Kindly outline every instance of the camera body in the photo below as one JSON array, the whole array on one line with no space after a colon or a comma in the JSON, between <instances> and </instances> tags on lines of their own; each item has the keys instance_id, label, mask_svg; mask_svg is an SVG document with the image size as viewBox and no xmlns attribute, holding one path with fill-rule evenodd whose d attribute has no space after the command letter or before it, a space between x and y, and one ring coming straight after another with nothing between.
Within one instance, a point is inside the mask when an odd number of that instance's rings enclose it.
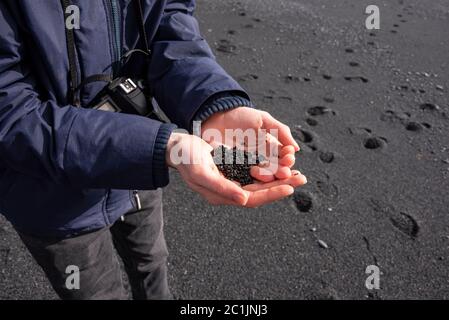
<instances>
[{"instance_id":1,"label":"camera body","mask_svg":"<svg viewBox=\"0 0 449 320\"><path fill-rule=\"evenodd\" d=\"M137 80L125 77L121 77L113 80L106 86L94 100L92 109L111 112L122 112L122 113L138 115L163 121L156 111L153 107L152 99L150 95L146 94L146 88L143 80Z\"/></svg>"}]
</instances>

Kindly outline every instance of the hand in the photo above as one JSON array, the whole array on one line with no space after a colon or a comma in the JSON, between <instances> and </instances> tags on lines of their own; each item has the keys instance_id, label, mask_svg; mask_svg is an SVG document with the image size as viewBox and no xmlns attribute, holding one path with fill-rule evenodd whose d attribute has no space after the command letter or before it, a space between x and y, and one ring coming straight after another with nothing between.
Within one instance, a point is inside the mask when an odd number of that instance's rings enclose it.
<instances>
[{"instance_id":1,"label":"hand","mask_svg":"<svg viewBox=\"0 0 449 320\"><path fill-rule=\"evenodd\" d=\"M273 118L269 113L251 108L245 107L240 107L231 110L214 114L203 123L201 128L202 138L211 145L226 144L224 145L242 147L251 150L249 151L259 150L261 141L267 144L264 154L269 162L276 165L269 167L253 167L251 171L252 176L257 179L264 182L269 182L278 179L286 179L292 176L291 168L295 162L295 152L299 151L299 146L293 137L288 126ZM248 135L226 136L226 130L239 130L244 132L249 129L254 133L255 139L248 139ZM277 129L277 138L272 134ZM263 133L264 129L268 133Z\"/></svg>"},{"instance_id":2,"label":"hand","mask_svg":"<svg viewBox=\"0 0 449 320\"><path fill-rule=\"evenodd\" d=\"M281 199L290 195L294 192L294 188L306 183L306 178L298 172L295 171L291 177L283 180L279 180L269 183L259 183L246 186L242 188L238 184L227 179L221 174L213 161L211 153L213 148L207 143L199 137L191 135L178 133L173 133L171 136L167 145L166 160L168 165L178 170L182 178L190 188L199 193L210 203L216 205L232 205L250 207L255 207Z\"/></svg>"}]
</instances>

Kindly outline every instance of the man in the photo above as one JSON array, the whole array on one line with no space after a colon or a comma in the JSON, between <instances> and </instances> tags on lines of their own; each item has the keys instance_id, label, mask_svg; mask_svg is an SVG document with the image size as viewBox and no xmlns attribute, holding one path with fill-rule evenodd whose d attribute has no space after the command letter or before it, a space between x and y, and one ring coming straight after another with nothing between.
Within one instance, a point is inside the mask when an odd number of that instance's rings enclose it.
<instances>
[{"instance_id":1,"label":"man","mask_svg":"<svg viewBox=\"0 0 449 320\"><path fill-rule=\"evenodd\" d=\"M216 62L206 42L201 38L197 22L193 16L194 0L94 0L61 1L57 0L2 0L0 4L0 211L12 223L32 255L43 269L58 295L65 299L127 299L114 247L123 260L134 299L169 299L166 262L167 252L162 227L161 188L168 184L168 166L177 169L188 186L214 204L254 207L283 198L293 193L293 188L305 183L305 177L289 168L294 164L294 153L299 149L288 128L266 113L252 108L248 95ZM279 169L268 173L262 168L254 167L251 174L261 182L244 187L224 178L213 163L210 142L193 135L174 131L175 125L190 131L194 120L203 121L202 131L212 129L223 133L226 128L278 130ZM100 81L84 81L98 74L115 78L122 75L143 79L149 84L150 92L173 124L168 124L142 116L92 109L94 99L106 85ZM69 4L79 10L80 28L69 32L65 27ZM67 269L74 266L80 271L79 289L66 284ZM199 157L202 161L172 161L175 148L189 159ZM146 54L127 55L137 48ZM144 51L145 45L150 45L151 57Z\"/></svg>"}]
</instances>

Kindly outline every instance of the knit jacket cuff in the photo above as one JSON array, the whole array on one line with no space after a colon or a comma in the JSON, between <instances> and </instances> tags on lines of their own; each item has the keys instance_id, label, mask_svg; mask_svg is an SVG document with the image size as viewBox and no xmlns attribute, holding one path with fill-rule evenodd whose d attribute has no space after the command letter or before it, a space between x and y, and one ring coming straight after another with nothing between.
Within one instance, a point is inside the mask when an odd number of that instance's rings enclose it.
<instances>
[{"instance_id":1,"label":"knit jacket cuff","mask_svg":"<svg viewBox=\"0 0 449 320\"><path fill-rule=\"evenodd\" d=\"M169 182L169 178L168 167L166 163L166 149L168 141L172 133L176 126L171 124L162 124L159 129L156 137L153 154L153 175L154 183L155 187L165 187Z\"/></svg>"},{"instance_id":2,"label":"knit jacket cuff","mask_svg":"<svg viewBox=\"0 0 449 320\"><path fill-rule=\"evenodd\" d=\"M204 121L206 120L215 113L230 110L239 107L254 107L253 103L250 100L239 95L231 92L222 92L214 95L204 103L194 118L194 121Z\"/></svg>"}]
</instances>

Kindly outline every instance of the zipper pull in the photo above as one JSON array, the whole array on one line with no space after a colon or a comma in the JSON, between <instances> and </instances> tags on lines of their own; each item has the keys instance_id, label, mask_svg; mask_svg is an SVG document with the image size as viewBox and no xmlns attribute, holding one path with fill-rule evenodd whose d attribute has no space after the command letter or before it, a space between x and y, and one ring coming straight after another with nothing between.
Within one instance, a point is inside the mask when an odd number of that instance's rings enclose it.
<instances>
[{"instance_id":1,"label":"zipper pull","mask_svg":"<svg viewBox=\"0 0 449 320\"><path fill-rule=\"evenodd\" d=\"M140 198L137 190L134 190L133 193L134 198L137 206L137 210L141 210L142 208Z\"/></svg>"}]
</instances>

